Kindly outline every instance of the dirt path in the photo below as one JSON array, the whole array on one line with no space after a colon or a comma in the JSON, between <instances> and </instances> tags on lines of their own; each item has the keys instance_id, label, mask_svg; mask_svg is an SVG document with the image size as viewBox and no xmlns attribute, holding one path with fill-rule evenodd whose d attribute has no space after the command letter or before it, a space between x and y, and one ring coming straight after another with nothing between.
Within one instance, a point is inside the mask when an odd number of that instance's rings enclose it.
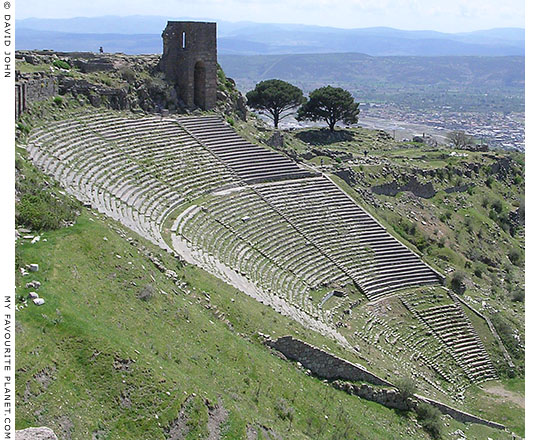
<instances>
[{"instance_id":1,"label":"dirt path","mask_svg":"<svg viewBox=\"0 0 540 440\"><path fill-rule=\"evenodd\" d=\"M484 390L489 393L495 395L502 397L516 404L522 408L525 408L525 400L524 396L514 392L504 389L502 385L497 384L495 385L491 385L483 387Z\"/></svg>"},{"instance_id":2,"label":"dirt path","mask_svg":"<svg viewBox=\"0 0 540 440\"><path fill-rule=\"evenodd\" d=\"M221 430L222 426L228 417L228 413L222 404L221 399L219 399L218 404L212 407L208 406L208 422L207 426L209 433L208 440L219 440L221 437Z\"/></svg>"}]
</instances>

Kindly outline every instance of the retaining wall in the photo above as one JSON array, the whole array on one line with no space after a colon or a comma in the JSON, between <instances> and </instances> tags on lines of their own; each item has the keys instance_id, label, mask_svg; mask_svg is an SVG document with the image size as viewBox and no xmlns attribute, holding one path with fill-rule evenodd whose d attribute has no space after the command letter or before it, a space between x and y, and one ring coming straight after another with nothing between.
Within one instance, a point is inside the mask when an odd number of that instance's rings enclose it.
<instances>
[{"instance_id":1,"label":"retaining wall","mask_svg":"<svg viewBox=\"0 0 540 440\"><path fill-rule=\"evenodd\" d=\"M318 376L330 380L342 379L348 381L364 381L377 385L389 386L393 389L378 389L366 384L357 385L336 380L332 385L336 388L365 399L377 402L390 408L403 409L415 409L419 402L427 403L439 409L442 414L448 415L461 422L482 424L497 429L506 430L505 426L496 422L490 421L455 408L438 401L430 399L420 395L415 395L413 399L404 399L391 383L371 373L360 366L340 358L302 341L295 339L290 336L286 336L275 340L266 337L265 344L281 352L287 359L299 362Z\"/></svg>"},{"instance_id":2,"label":"retaining wall","mask_svg":"<svg viewBox=\"0 0 540 440\"><path fill-rule=\"evenodd\" d=\"M357 385L340 381L336 381L332 383L333 387L364 399L376 402L390 408L402 410L407 410L411 407L412 403L409 399L404 399L396 389L378 389L365 384Z\"/></svg>"},{"instance_id":3,"label":"retaining wall","mask_svg":"<svg viewBox=\"0 0 540 440\"><path fill-rule=\"evenodd\" d=\"M501 430L505 430L506 428L504 425L488 420L481 418L457 409L449 406L441 402L427 398L422 396L416 395L415 397L420 401L424 402L433 406L439 409L442 413L450 416L456 420L466 423L475 423L484 425Z\"/></svg>"},{"instance_id":4,"label":"retaining wall","mask_svg":"<svg viewBox=\"0 0 540 440\"><path fill-rule=\"evenodd\" d=\"M393 386L392 384L370 372L360 366L326 352L318 348L299 340L295 339L290 336L286 336L273 341L266 342L268 345L279 351L289 359L299 362L318 376L324 378L331 380L340 379L355 381L365 381L376 385Z\"/></svg>"}]
</instances>

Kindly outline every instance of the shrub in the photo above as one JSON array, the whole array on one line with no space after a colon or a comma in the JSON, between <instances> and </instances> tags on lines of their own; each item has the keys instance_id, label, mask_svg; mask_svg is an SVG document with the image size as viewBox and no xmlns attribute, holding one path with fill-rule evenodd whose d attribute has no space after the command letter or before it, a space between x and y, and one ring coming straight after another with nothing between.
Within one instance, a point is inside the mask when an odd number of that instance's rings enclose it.
<instances>
[{"instance_id":1,"label":"shrub","mask_svg":"<svg viewBox=\"0 0 540 440\"><path fill-rule=\"evenodd\" d=\"M101 82L106 85L110 87L113 86L113 82L112 79L106 76L104 76L100 78Z\"/></svg>"},{"instance_id":2,"label":"shrub","mask_svg":"<svg viewBox=\"0 0 540 440\"><path fill-rule=\"evenodd\" d=\"M395 384L401 397L405 399L412 397L416 393L417 389L415 381L410 377L406 376L397 379Z\"/></svg>"},{"instance_id":3,"label":"shrub","mask_svg":"<svg viewBox=\"0 0 540 440\"><path fill-rule=\"evenodd\" d=\"M31 167L26 167L26 161L19 157L16 163L16 168L21 175L16 182L16 193L18 197L16 204L16 224L30 228L37 231L57 229L63 227L66 223L74 221L79 214L81 204L74 199L56 190L54 186L47 182L39 172Z\"/></svg>"},{"instance_id":4,"label":"shrub","mask_svg":"<svg viewBox=\"0 0 540 440\"><path fill-rule=\"evenodd\" d=\"M483 256L481 249L474 247L467 252L467 257L471 260L476 262L481 260Z\"/></svg>"},{"instance_id":5,"label":"shrub","mask_svg":"<svg viewBox=\"0 0 540 440\"><path fill-rule=\"evenodd\" d=\"M492 204L493 209L499 214L502 212L503 206L501 201L499 200L495 200Z\"/></svg>"},{"instance_id":6,"label":"shrub","mask_svg":"<svg viewBox=\"0 0 540 440\"><path fill-rule=\"evenodd\" d=\"M65 222L74 220L76 216L76 204L68 200L62 201L55 199L51 193L44 191L36 194L32 193L22 194L16 208L16 220L17 224L23 225L37 231L58 229L63 226Z\"/></svg>"},{"instance_id":7,"label":"shrub","mask_svg":"<svg viewBox=\"0 0 540 440\"><path fill-rule=\"evenodd\" d=\"M61 106L63 103L63 98L61 96L58 96L54 97L53 101L57 106Z\"/></svg>"},{"instance_id":8,"label":"shrub","mask_svg":"<svg viewBox=\"0 0 540 440\"><path fill-rule=\"evenodd\" d=\"M17 128L24 134L27 135L30 131L30 127L26 125L22 122L18 122L17 124Z\"/></svg>"},{"instance_id":9,"label":"shrub","mask_svg":"<svg viewBox=\"0 0 540 440\"><path fill-rule=\"evenodd\" d=\"M154 295L154 287L150 284L148 284L141 290L137 296L140 300L145 301L145 302L150 300Z\"/></svg>"},{"instance_id":10,"label":"shrub","mask_svg":"<svg viewBox=\"0 0 540 440\"><path fill-rule=\"evenodd\" d=\"M288 403L285 399L281 398L279 398L275 405L275 409L278 416L283 420L287 420L292 421L292 420L294 416L294 408L288 405Z\"/></svg>"},{"instance_id":11,"label":"shrub","mask_svg":"<svg viewBox=\"0 0 540 440\"><path fill-rule=\"evenodd\" d=\"M520 288L518 288L512 293L512 298L510 299L514 302L524 302L525 297L525 293L524 289Z\"/></svg>"},{"instance_id":12,"label":"shrub","mask_svg":"<svg viewBox=\"0 0 540 440\"><path fill-rule=\"evenodd\" d=\"M474 273L475 276L479 278L482 278L483 272L481 267L479 266L475 266Z\"/></svg>"},{"instance_id":13,"label":"shrub","mask_svg":"<svg viewBox=\"0 0 540 440\"><path fill-rule=\"evenodd\" d=\"M441 412L436 408L428 404L424 403L419 403L416 410L417 415L420 423L426 432L428 432L432 437L437 439L441 437L442 429Z\"/></svg>"},{"instance_id":14,"label":"shrub","mask_svg":"<svg viewBox=\"0 0 540 440\"><path fill-rule=\"evenodd\" d=\"M226 120L229 125L234 126L235 122L233 118L229 116L228 116Z\"/></svg>"},{"instance_id":15,"label":"shrub","mask_svg":"<svg viewBox=\"0 0 540 440\"><path fill-rule=\"evenodd\" d=\"M522 258L522 254L520 250L514 248L509 252L508 257L509 259L512 263L513 264L517 266L521 263Z\"/></svg>"},{"instance_id":16,"label":"shrub","mask_svg":"<svg viewBox=\"0 0 540 440\"><path fill-rule=\"evenodd\" d=\"M465 277L463 273L459 271L456 271L452 277L450 282L450 286L451 288L455 293L462 294L465 292L466 288L464 281Z\"/></svg>"},{"instance_id":17,"label":"shrub","mask_svg":"<svg viewBox=\"0 0 540 440\"><path fill-rule=\"evenodd\" d=\"M56 67L68 70L70 69L70 65L65 61L61 60L55 60L52 64Z\"/></svg>"},{"instance_id":18,"label":"shrub","mask_svg":"<svg viewBox=\"0 0 540 440\"><path fill-rule=\"evenodd\" d=\"M429 248L430 244L429 242L423 234L419 233L417 234L415 234L415 235L411 240L415 245L421 253L422 253L426 252Z\"/></svg>"},{"instance_id":19,"label":"shrub","mask_svg":"<svg viewBox=\"0 0 540 440\"><path fill-rule=\"evenodd\" d=\"M449 210L447 210L442 214L439 216L440 220L444 222L444 221L449 220L451 219L453 212Z\"/></svg>"},{"instance_id":20,"label":"shrub","mask_svg":"<svg viewBox=\"0 0 540 440\"><path fill-rule=\"evenodd\" d=\"M130 83L134 82L136 75L134 71L130 68L128 67L124 67L119 70L119 71L121 78L126 81Z\"/></svg>"}]
</instances>

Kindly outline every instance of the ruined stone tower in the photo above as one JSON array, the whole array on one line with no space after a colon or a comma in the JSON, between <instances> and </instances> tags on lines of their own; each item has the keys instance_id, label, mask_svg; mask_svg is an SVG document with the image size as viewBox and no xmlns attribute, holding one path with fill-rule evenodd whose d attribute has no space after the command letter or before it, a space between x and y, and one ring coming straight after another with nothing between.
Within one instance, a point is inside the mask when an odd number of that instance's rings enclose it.
<instances>
[{"instance_id":1,"label":"ruined stone tower","mask_svg":"<svg viewBox=\"0 0 540 440\"><path fill-rule=\"evenodd\" d=\"M188 108L192 109L198 107L205 110L212 109L216 103L217 81L217 60L216 23L180 21L169 21L162 34L163 42L163 53L160 63L160 68L166 75L167 79L175 83L178 94Z\"/></svg>"}]
</instances>

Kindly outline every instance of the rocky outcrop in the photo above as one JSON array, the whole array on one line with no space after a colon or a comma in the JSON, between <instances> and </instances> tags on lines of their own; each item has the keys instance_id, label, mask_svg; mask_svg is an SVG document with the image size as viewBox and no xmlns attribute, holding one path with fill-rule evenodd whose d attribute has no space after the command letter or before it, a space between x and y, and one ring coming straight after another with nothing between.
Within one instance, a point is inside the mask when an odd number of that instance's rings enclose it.
<instances>
[{"instance_id":1,"label":"rocky outcrop","mask_svg":"<svg viewBox=\"0 0 540 440\"><path fill-rule=\"evenodd\" d=\"M333 174L337 176L343 180L350 186L354 186L358 184L360 179L359 180L358 174L353 171L349 168L344 168L346 169L341 169L334 171L333 170Z\"/></svg>"},{"instance_id":2,"label":"rocky outcrop","mask_svg":"<svg viewBox=\"0 0 540 440\"><path fill-rule=\"evenodd\" d=\"M95 84L83 79L74 79L70 77L59 76L59 91L61 95L70 94L77 96L82 95L86 97L93 106L98 107L101 105L117 110L122 110L129 109L129 102L127 98L128 93L126 88L117 88L107 87Z\"/></svg>"},{"instance_id":3,"label":"rocky outcrop","mask_svg":"<svg viewBox=\"0 0 540 440\"><path fill-rule=\"evenodd\" d=\"M464 192L468 191L469 188L472 188L476 185L472 184L464 184L451 187L444 189L444 191L448 194L459 192Z\"/></svg>"},{"instance_id":4,"label":"rocky outcrop","mask_svg":"<svg viewBox=\"0 0 540 440\"><path fill-rule=\"evenodd\" d=\"M336 142L351 141L354 139L354 133L346 129L342 129L334 131L333 132L327 129L310 129L296 132L294 136L306 143L312 145L320 145L318 146L328 145ZM361 143L361 140L356 140L356 142Z\"/></svg>"},{"instance_id":5,"label":"rocky outcrop","mask_svg":"<svg viewBox=\"0 0 540 440\"><path fill-rule=\"evenodd\" d=\"M370 189L373 193L381 195L394 196L403 191L408 191L421 198L431 198L436 195L432 182L424 183L419 182L416 177L412 176L406 184L400 186L396 180L380 185L374 186Z\"/></svg>"},{"instance_id":6,"label":"rocky outcrop","mask_svg":"<svg viewBox=\"0 0 540 440\"><path fill-rule=\"evenodd\" d=\"M276 130L272 135L266 142L266 144L274 148L283 148L284 144L284 137L280 132Z\"/></svg>"},{"instance_id":7,"label":"rocky outcrop","mask_svg":"<svg viewBox=\"0 0 540 440\"><path fill-rule=\"evenodd\" d=\"M58 438L55 434L50 428L44 427L33 427L25 429L16 431L15 436L15 440L58 440Z\"/></svg>"},{"instance_id":8,"label":"rocky outcrop","mask_svg":"<svg viewBox=\"0 0 540 440\"><path fill-rule=\"evenodd\" d=\"M348 161L353 159L352 153L346 152L336 151L329 149L324 149L312 148L311 150L306 152L301 155L302 158L309 160L315 157L320 156L326 156L331 158L337 161Z\"/></svg>"},{"instance_id":9,"label":"rocky outcrop","mask_svg":"<svg viewBox=\"0 0 540 440\"><path fill-rule=\"evenodd\" d=\"M244 121L247 121L247 117L248 111L246 98L237 90L235 81L231 78L225 77L222 70L218 69L218 77L217 104L217 109L226 115L234 115Z\"/></svg>"},{"instance_id":10,"label":"rocky outcrop","mask_svg":"<svg viewBox=\"0 0 540 440\"><path fill-rule=\"evenodd\" d=\"M87 73L102 71L108 71L115 70L115 66L111 59L104 57L97 57L86 60L82 59L78 59L74 60L73 64L81 70L82 72Z\"/></svg>"},{"instance_id":11,"label":"rocky outcrop","mask_svg":"<svg viewBox=\"0 0 540 440\"><path fill-rule=\"evenodd\" d=\"M117 110L126 110L152 112L160 112L164 110L174 113L184 113L189 111L175 88L175 84L167 80L164 73L159 71L159 55L96 54L88 52L18 51L15 55L18 59L34 65L49 65L46 71L30 74L17 74L16 91L16 117L26 110L30 104L60 95L70 95L80 100L86 100L95 107L101 106ZM218 110L226 115L234 115L245 121L248 112L245 98L238 91L233 80L229 78L218 78L221 87L218 91ZM58 61L65 63L66 68L59 67Z\"/></svg>"},{"instance_id":12,"label":"rocky outcrop","mask_svg":"<svg viewBox=\"0 0 540 440\"><path fill-rule=\"evenodd\" d=\"M512 168L512 160L506 156L501 158L497 158L496 162L493 163L490 168L492 174L495 174L498 179L503 179L507 177L510 173Z\"/></svg>"}]
</instances>

